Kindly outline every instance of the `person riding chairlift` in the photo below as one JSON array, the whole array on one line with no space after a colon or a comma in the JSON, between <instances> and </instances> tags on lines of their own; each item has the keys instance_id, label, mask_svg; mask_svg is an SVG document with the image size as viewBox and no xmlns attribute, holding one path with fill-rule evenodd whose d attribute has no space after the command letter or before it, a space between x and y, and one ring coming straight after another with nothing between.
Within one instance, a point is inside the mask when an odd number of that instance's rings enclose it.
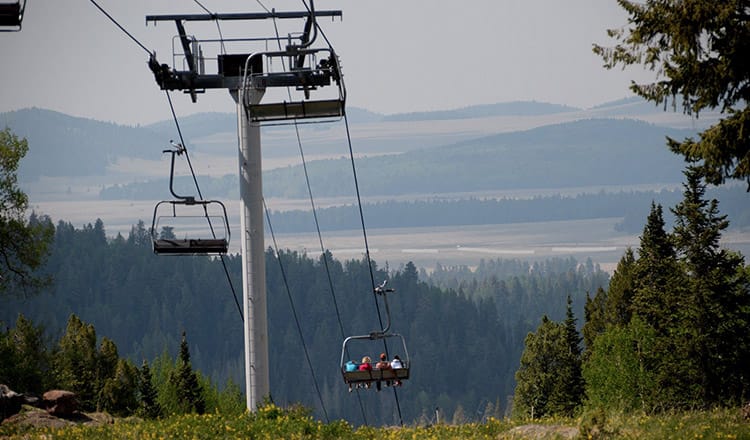
<instances>
[{"instance_id":1,"label":"person riding chairlift","mask_svg":"<svg viewBox=\"0 0 750 440\"><path fill-rule=\"evenodd\" d=\"M381 370L391 370L391 365L387 358L386 353L380 353L380 360L375 366L376 369ZM381 382L379 379L376 384L377 391L381 391ZM391 382L390 380L386 380L386 386L390 386ZM381 375L382 378L382 372Z\"/></svg>"}]
</instances>

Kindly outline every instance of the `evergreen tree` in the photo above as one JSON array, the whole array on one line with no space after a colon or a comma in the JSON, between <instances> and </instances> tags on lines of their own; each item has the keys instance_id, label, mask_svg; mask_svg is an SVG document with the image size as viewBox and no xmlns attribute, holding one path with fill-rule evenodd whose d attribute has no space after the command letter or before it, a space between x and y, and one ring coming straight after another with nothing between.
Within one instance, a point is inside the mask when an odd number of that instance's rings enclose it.
<instances>
[{"instance_id":1,"label":"evergreen tree","mask_svg":"<svg viewBox=\"0 0 750 440\"><path fill-rule=\"evenodd\" d=\"M185 332L183 331L177 368L170 377L170 381L176 389L178 402L182 411L186 413L194 412L200 414L205 413L205 401L203 395L203 391L195 371L193 371L190 360L190 355Z\"/></svg>"},{"instance_id":2,"label":"evergreen tree","mask_svg":"<svg viewBox=\"0 0 750 440\"><path fill-rule=\"evenodd\" d=\"M96 387L98 391L97 407L100 409L105 409L109 410L113 409L112 404L112 396L104 397L102 392L106 385L116 374L119 359L120 360L117 348L113 341L107 337L103 337L97 354ZM105 398L111 400L108 402L103 402Z\"/></svg>"},{"instance_id":3,"label":"evergreen tree","mask_svg":"<svg viewBox=\"0 0 750 440\"><path fill-rule=\"evenodd\" d=\"M134 413L138 407L137 393L138 371L130 362L124 359L118 359L114 370L112 376L106 379L100 391L99 400L101 409L119 416L126 416Z\"/></svg>"},{"instance_id":4,"label":"evergreen tree","mask_svg":"<svg viewBox=\"0 0 750 440\"><path fill-rule=\"evenodd\" d=\"M582 397L582 383L580 365L580 348L573 348L573 338L577 345L580 341L578 335L572 336L569 325L575 326L575 320L571 314L565 323L556 323L543 316L542 321L536 332L527 336L520 366L516 374L516 389L514 399L514 415L521 417L541 417L554 414L571 416L581 401Z\"/></svg>"},{"instance_id":5,"label":"evergreen tree","mask_svg":"<svg viewBox=\"0 0 750 440\"><path fill-rule=\"evenodd\" d=\"M158 402L158 397L157 392L154 386L152 376L148 363L145 359L139 372L138 388L139 402L139 408L137 413L142 417L150 419L156 419L162 417L163 413L160 405Z\"/></svg>"},{"instance_id":6,"label":"evergreen tree","mask_svg":"<svg viewBox=\"0 0 750 440\"><path fill-rule=\"evenodd\" d=\"M76 315L73 314L69 317L65 333L60 340L58 350L54 358L54 364L56 380L61 388L77 393L82 409L92 411L96 406L98 368L96 344L96 334L93 325L82 322Z\"/></svg>"},{"instance_id":7,"label":"evergreen tree","mask_svg":"<svg viewBox=\"0 0 750 440\"><path fill-rule=\"evenodd\" d=\"M605 321L610 325L614 325L623 327L629 324L632 314L632 302L637 282L635 273L636 269L636 262L634 253L629 246L625 253L618 263L617 267L612 276L609 285L606 304Z\"/></svg>"},{"instance_id":8,"label":"evergreen tree","mask_svg":"<svg viewBox=\"0 0 750 440\"><path fill-rule=\"evenodd\" d=\"M18 392L27 393L41 394L50 383L49 375L51 367L50 353L44 342L42 328L34 325L20 313L15 328L0 332L0 383L7 384Z\"/></svg>"},{"instance_id":9,"label":"evergreen tree","mask_svg":"<svg viewBox=\"0 0 750 440\"><path fill-rule=\"evenodd\" d=\"M566 318L563 324L565 331L565 340L567 351L565 358L560 368L558 379L561 383L558 387L559 398L553 399L559 401L556 407L560 408L555 413L572 416L581 403L584 392L584 385L581 370L581 338L576 327L577 320L574 315L572 308L572 298L568 294L567 301Z\"/></svg>"},{"instance_id":10,"label":"evergreen tree","mask_svg":"<svg viewBox=\"0 0 750 440\"><path fill-rule=\"evenodd\" d=\"M684 199L672 210L676 217L674 233L676 248L685 271L689 277L688 287L691 296L681 305L685 312L684 321L685 331L689 337L688 349L691 357L697 358L700 369L699 382L701 389L703 404L723 404L738 403L748 396L750 381L746 371L750 356L750 281L744 271L744 258L740 255L721 248L719 244L722 232L728 225L726 217L719 214L718 203L715 199L705 200L705 186L697 168L689 166L685 173Z\"/></svg>"},{"instance_id":11,"label":"evergreen tree","mask_svg":"<svg viewBox=\"0 0 750 440\"><path fill-rule=\"evenodd\" d=\"M584 310L584 324L582 328L583 341L585 349L584 357L588 357L597 336L604 332L607 326L606 313L607 293L604 289L600 287L592 299L588 293L587 295Z\"/></svg>"},{"instance_id":12,"label":"evergreen tree","mask_svg":"<svg viewBox=\"0 0 750 440\"><path fill-rule=\"evenodd\" d=\"M691 336L684 325L686 309L686 302L690 300L685 274L678 262L672 237L665 232L661 206L653 203L640 241L639 256L634 270L637 283L633 298L633 314L654 330L656 335L653 348L658 354L652 366L655 383L660 394L657 398L665 408L694 406L700 402L699 380L700 368L690 350Z\"/></svg>"},{"instance_id":13,"label":"evergreen tree","mask_svg":"<svg viewBox=\"0 0 750 440\"><path fill-rule=\"evenodd\" d=\"M652 202L646 225L640 238L639 257L634 269L637 286L633 295L633 313L641 317L645 323L657 329L670 325L677 315L676 308L680 302L677 298L677 290L680 286L678 279L679 269L677 263L676 254L670 237L665 230L662 207Z\"/></svg>"}]
</instances>

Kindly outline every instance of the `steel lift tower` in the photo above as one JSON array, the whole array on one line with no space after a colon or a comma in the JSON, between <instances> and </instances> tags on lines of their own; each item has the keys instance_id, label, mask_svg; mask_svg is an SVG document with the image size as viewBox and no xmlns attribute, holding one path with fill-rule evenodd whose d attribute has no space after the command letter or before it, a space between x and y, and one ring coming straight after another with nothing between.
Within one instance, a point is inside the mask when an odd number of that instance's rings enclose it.
<instances>
[{"instance_id":1,"label":"steel lift tower","mask_svg":"<svg viewBox=\"0 0 750 440\"><path fill-rule=\"evenodd\" d=\"M242 13L170 15L148 15L145 22L173 21L177 27L179 46L173 42L173 65L160 64L153 53L148 63L161 90L180 90L190 95L193 102L207 89L227 89L236 103L239 140L239 166L241 237L247 408L252 411L270 394L264 241L263 202L261 158L261 125L306 122L319 122L323 119L340 119L345 113L345 90L338 57L331 47L313 48L318 31L316 17L342 17L341 11L316 11L311 3L311 10L295 12ZM279 20L306 20L302 32L281 37L222 40L199 40L185 32L185 23L200 21ZM251 44L260 43L261 51L232 54L222 53L211 59L217 61L217 72L206 72L202 43L236 43L240 41ZM286 92L283 99L264 101L266 90L277 88ZM329 94L325 99L311 99L311 93L318 97L318 90L325 87ZM276 45L278 50L268 51L268 47Z\"/></svg>"}]
</instances>

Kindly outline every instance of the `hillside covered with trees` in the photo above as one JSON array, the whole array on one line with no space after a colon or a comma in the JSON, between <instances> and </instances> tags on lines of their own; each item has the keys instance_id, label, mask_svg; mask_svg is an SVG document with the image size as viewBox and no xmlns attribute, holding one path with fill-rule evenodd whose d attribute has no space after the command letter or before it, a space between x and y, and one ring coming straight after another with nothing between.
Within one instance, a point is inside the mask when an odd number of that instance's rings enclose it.
<instances>
[{"instance_id":1,"label":"hillside covered with trees","mask_svg":"<svg viewBox=\"0 0 750 440\"><path fill-rule=\"evenodd\" d=\"M220 261L198 257L170 258L153 255L149 235L142 224L134 226L129 236L107 240L103 223L98 221L79 230L64 222L57 223L51 254L43 272L55 280L50 288L35 296L7 298L0 317L7 326L16 321L18 312L44 328L46 338L59 339L72 313L115 343L121 356L140 366L144 360L150 363L166 353L173 359L185 330L194 367L218 385L243 382L242 344L242 322ZM445 416L476 420L487 414L502 415L515 385L514 378L525 335L534 328L541 313L557 318L564 316L566 296L571 295L581 312L587 293L607 285L607 274L595 267L567 259L538 263L487 261L476 274L466 268L441 268L429 284L411 263L401 268L375 267L375 280L386 280L397 292L390 301L394 330L405 336L412 364L412 378L398 392L405 421L431 418L437 405ZM322 259L283 251L278 256L270 250L266 253L270 331L271 379L274 400L280 404L300 402L312 408L321 417L322 409L291 311L290 297L295 306L328 416L364 423L356 397L348 393L338 370L343 337L380 329L371 291L369 270L364 260L336 261L327 256L344 335L340 328ZM362 393L367 423L394 423L395 417L392 391L379 392ZM225 260L236 290L240 290L240 256L230 256ZM290 289L287 293L279 261L282 265ZM383 347L372 347L372 352L359 354L377 355ZM440 367L450 361L451 368Z\"/></svg>"}]
</instances>

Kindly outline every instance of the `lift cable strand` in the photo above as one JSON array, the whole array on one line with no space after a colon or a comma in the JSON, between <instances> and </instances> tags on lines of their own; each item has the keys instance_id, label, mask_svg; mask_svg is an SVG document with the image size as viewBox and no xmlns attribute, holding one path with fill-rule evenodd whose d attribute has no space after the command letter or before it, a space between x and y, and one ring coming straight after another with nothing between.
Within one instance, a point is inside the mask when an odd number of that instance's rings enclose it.
<instances>
[{"instance_id":1,"label":"lift cable strand","mask_svg":"<svg viewBox=\"0 0 750 440\"><path fill-rule=\"evenodd\" d=\"M329 286L329 288L337 318L342 339L346 339L346 335L337 300L330 270L327 253L324 245L315 203L311 187L307 165L302 145L298 122L294 120L295 131L299 150L302 163L312 211L316 227L319 244ZM357 397L364 425L367 426L368 424L363 402L358 388L357 391ZM279 51L282 50L280 38L276 19L274 16L273 21ZM287 93L291 102L291 90L287 86ZM282 58L282 66L286 65L283 58Z\"/></svg>"},{"instance_id":2,"label":"lift cable strand","mask_svg":"<svg viewBox=\"0 0 750 440\"><path fill-rule=\"evenodd\" d=\"M221 48L221 53L226 55L226 50L219 20L214 20L218 31ZM216 14L207 8L201 3L197 0L193 0L196 4L214 18Z\"/></svg>"},{"instance_id":3,"label":"lift cable strand","mask_svg":"<svg viewBox=\"0 0 750 440\"><path fill-rule=\"evenodd\" d=\"M180 126L171 98L169 91L165 91L173 118L175 123L179 138L185 154L189 167L198 195L201 200L203 199L202 193L189 156L187 147L184 140ZM234 301L242 322L244 323L244 318L241 306L226 263L224 255L220 255L220 259L231 290ZM215 234L211 221L205 206L204 209L212 234Z\"/></svg>"},{"instance_id":4,"label":"lift cable strand","mask_svg":"<svg viewBox=\"0 0 750 440\"><path fill-rule=\"evenodd\" d=\"M361 198L356 170L349 124L347 115L344 113L344 119L352 169L360 217L365 247L365 253L370 275L375 303L381 328L383 328L383 323L377 298L375 291L375 283L370 254L365 223ZM403 426L403 419L398 394L395 387L393 388L395 401L401 426ZM385 338L383 338L383 342L386 352L388 351Z\"/></svg>"},{"instance_id":5,"label":"lift cable strand","mask_svg":"<svg viewBox=\"0 0 750 440\"><path fill-rule=\"evenodd\" d=\"M118 27L122 31L133 41L138 45L151 56L152 52L139 41L121 25L94 0L90 0L93 5L97 8Z\"/></svg>"},{"instance_id":6,"label":"lift cable strand","mask_svg":"<svg viewBox=\"0 0 750 440\"><path fill-rule=\"evenodd\" d=\"M268 209L264 198L263 203L266 218L273 243L282 278L298 332L309 368L312 376L315 389L327 423L329 423L329 419L319 386L316 378L315 373L304 338L304 336L291 293L288 281L281 258L282 256L279 250L272 226Z\"/></svg>"}]
</instances>

